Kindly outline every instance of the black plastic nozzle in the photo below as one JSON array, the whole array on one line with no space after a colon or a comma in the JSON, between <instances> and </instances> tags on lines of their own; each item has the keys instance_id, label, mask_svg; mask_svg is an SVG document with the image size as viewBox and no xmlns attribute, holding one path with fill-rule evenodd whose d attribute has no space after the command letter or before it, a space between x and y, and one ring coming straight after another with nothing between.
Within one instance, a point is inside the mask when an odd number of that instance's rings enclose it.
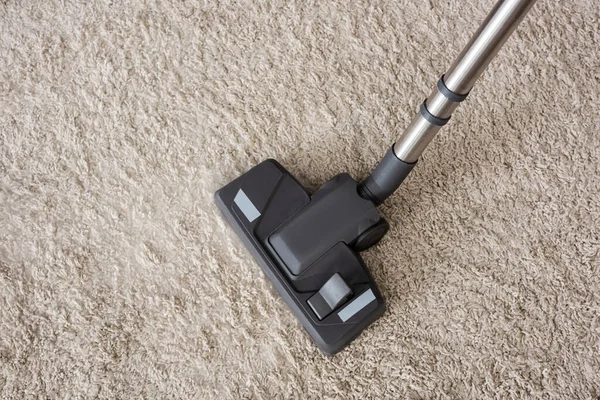
<instances>
[{"instance_id":1,"label":"black plastic nozzle","mask_svg":"<svg viewBox=\"0 0 600 400\"><path fill-rule=\"evenodd\" d=\"M407 163L401 160L396 156L392 147L388 151L382 160L372 172L359 186L359 193L362 197L370 200L376 205L380 205L397 189L412 170L416 163Z\"/></svg>"}]
</instances>

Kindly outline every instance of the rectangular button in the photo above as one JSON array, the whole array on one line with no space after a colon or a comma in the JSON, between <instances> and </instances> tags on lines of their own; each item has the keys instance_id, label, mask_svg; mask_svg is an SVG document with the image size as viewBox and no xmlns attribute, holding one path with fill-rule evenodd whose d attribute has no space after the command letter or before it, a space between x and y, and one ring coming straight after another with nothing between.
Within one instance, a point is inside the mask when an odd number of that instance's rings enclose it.
<instances>
[{"instance_id":1,"label":"rectangular button","mask_svg":"<svg viewBox=\"0 0 600 400\"><path fill-rule=\"evenodd\" d=\"M325 283L317 293L308 299L308 303L319 319L322 320L334 310L346 301L348 297L352 294L352 290L350 288L345 282L339 273L336 273Z\"/></svg>"}]
</instances>

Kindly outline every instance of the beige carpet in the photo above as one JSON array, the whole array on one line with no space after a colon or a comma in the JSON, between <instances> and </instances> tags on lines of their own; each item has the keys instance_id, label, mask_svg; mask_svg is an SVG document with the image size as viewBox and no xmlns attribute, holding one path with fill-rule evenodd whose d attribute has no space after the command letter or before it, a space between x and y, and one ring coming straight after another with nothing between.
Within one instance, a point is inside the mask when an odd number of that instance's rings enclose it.
<instances>
[{"instance_id":1,"label":"beige carpet","mask_svg":"<svg viewBox=\"0 0 600 400\"><path fill-rule=\"evenodd\" d=\"M0 11L0 398L204 398L208 399L491 398L599 398L600 389L600 8L595 0L541 0L425 155L400 191L381 208L393 227L381 244L364 255L387 300L388 312L344 352L327 358L317 350L219 214L212 198L214 191L264 158L275 157L312 190L342 170L362 179L410 121L417 107L493 5L493 0L235 2L225 1L3 1Z\"/></svg>"}]
</instances>

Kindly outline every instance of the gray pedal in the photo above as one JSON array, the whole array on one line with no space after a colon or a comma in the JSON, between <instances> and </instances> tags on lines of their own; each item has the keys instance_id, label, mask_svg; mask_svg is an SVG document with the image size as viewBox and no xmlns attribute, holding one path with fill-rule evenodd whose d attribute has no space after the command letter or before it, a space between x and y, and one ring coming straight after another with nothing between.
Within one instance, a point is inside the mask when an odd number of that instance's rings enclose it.
<instances>
[{"instance_id":1,"label":"gray pedal","mask_svg":"<svg viewBox=\"0 0 600 400\"><path fill-rule=\"evenodd\" d=\"M322 320L341 305L351 296L352 292L351 288L348 286L339 273L336 273L327 281L315 295L308 299L308 303L319 319Z\"/></svg>"}]
</instances>

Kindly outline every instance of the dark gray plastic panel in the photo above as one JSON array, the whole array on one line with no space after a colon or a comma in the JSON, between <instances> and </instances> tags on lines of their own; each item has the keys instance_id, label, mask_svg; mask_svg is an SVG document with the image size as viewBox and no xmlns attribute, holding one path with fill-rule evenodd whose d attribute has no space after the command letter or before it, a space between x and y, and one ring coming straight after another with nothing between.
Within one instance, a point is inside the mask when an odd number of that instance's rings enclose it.
<instances>
[{"instance_id":1,"label":"dark gray plastic panel","mask_svg":"<svg viewBox=\"0 0 600 400\"><path fill-rule=\"evenodd\" d=\"M269 241L275 251L293 275L299 275L336 244L341 241L350 244L363 232L377 223L381 219L378 212L372 201L364 199L358 195L356 182L347 174L340 174L329 181L312 196L310 204L279 228L270 236Z\"/></svg>"}]
</instances>

